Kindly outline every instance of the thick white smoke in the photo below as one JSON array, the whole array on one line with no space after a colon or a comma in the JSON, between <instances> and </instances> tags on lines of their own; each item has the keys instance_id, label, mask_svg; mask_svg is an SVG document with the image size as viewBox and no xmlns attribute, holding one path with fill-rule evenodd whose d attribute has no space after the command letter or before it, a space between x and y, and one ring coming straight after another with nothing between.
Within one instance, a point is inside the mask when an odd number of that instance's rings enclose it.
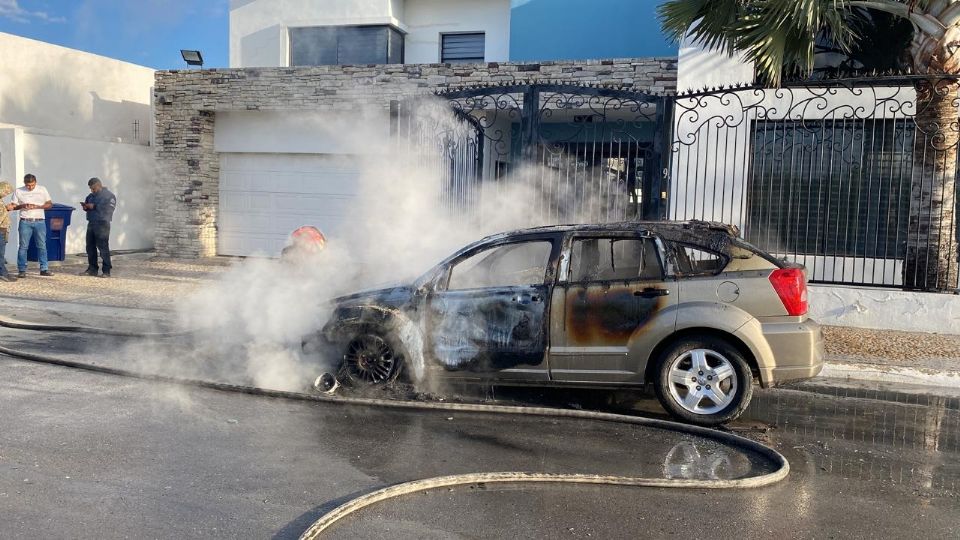
<instances>
[{"instance_id":1,"label":"thick white smoke","mask_svg":"<svg viewBox=\"0 0 960 540\"><path fill-rule=\"evenodd\" d=\"M334 369L339 352L332 351L329 358L302 358L301 339L321 329L330 314L328 300L340 295L386 282L410 280L462 246L491 233L542 224L532 208L563 205L563 197L542 191L544 171L534 168L519 168L510 179L501 179L496 190L486 190L467 213L442 206L441 156L423 140L400 140L389 134L387 117L378 111L365 111L351 116L331 116L323 136L336 138L343 152L354 155L361 165L358 194L351 206L350 225L330 232L321 223L303 223L319 227L327 237L326 249L308 263L294 266L272 258L276 253L240 261L217 281L180 302L178 313L181 328L197 332L199 347L193 352L208 373L238 375L262 387L285 390L301 390L322 371ZM455 134L466 127L454 119L445 103L422 107L417 113L428 124ZM409 328L405 332L412 345L419 339ZM557 208L555 214L562 215L565 209Z\"/></svg>"}]
</instances>

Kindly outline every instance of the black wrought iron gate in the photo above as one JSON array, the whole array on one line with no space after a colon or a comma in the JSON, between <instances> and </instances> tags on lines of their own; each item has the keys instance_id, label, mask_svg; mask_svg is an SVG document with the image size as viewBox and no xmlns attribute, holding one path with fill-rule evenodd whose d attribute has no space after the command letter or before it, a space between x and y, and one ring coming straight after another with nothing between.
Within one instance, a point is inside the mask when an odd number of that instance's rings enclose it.
<instances>
[{"instance_id":1,"label":"black wrought iron gate","mask_svg":"<svg viewBox=\"0 0 960 540\"><path fill-rule=\"evenodd\" d=\"M836 80L791 84L780 88L732 87L686 93L675 97L667 218L713 220L737 225L745 239L778 256L803 264L813 282L936 290L956 290L958 265L954 200L960 200L960 160L956 160L960 126L956 121L960 83L956 77L907 76ZM931 94L946 96L945 120L928 121Z\"/></svg>"},{"instance_id":2,"label":"black wrought iron gate","mask_svg":"<svg viewBox=\"0 0 960 540\"><path fill-rule=\"evenodd\" d=\"M529 225L580 222L607 222L639 218L656 219L666 214L663 202L666 162L663 157L670 120L670 106L665 97L631 91L573 85L529 84L491 86L442 92L440 106L413 99L392 104L392 130L403 151L417 153L429 149L441 176L443 204L486 222L492 212L524 212ZM527 204L512 209L509 201L522 196Z\"/></svg>"}]
</instances>

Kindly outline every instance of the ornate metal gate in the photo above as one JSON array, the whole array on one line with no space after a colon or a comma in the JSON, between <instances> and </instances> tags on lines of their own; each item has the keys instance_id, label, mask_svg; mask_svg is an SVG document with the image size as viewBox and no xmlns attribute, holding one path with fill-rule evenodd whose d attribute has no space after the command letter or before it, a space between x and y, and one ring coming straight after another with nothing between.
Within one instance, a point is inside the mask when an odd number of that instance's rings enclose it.
<instances>
[{"instance_id":1,"label":"ornate metal gate","mask_svg":"<svg viewBox=\"0 0 960 540\"><path fill-rule=\"evenodd\" d=\"M576 222L606 222L639 218L657 219L666 211L661 204L665 166L662 150L670 121L669 102L663 97L630 91L572 85L534 84L530 85L501 85L446 91L437 95L446 102L447 116L422 112L423 101L395 102L392 112L394 132L406 151L429 148L438 150L444 203L484 222L505 211L524 212L526 224L535 225ZM526 203L513 208L508 202L522 197Z\"/></svg>"},{"instance_id":2,"label":"ornate metal gate","mask_svg":"<svg viewBox=\"0 0 960 540\"><path fill-rule=\"evenodd\" d=\"M945 122L923 121L929 112L917 93L931 84L927 76L819 81L777 88L738 87L699 91L676 96L671 155L668 218L673 219L707 219L738 225L745 239L770 252L805 265L813 282L939 290L957 288L957 247L953 205L940 202L953 200L958 172L957 150L958 126L956 120ZM943 94L956 119L958 81L954 76L936 79L928 91ZM919 276L911 286L903 276ZM938 200L933 194L941 191L948 196Z\"/></svg>"},{"instance_id":3,"label":"ornate metal gate","mask_svg":"<svg viewBox=\"0 0 960 540\"><path fill-rule=\"evenodd\" d=\"M473 208L478 202L485 139L482 133L482 126L475 119L422 99L391 103L391 133L398 153L430 174L435 175L440 185L431 190L439 193L440 203L443 207L458 212Z\"/></svg>"}]
</instances>

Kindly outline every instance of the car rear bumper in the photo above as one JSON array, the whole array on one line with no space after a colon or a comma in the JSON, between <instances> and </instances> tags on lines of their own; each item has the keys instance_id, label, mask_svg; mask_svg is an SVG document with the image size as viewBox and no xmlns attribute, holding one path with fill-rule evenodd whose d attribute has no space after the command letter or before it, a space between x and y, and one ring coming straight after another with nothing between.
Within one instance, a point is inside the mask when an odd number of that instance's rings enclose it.
<instances>
[{"instance_id":1,"label":"car rear bumper","mask_svg":"<svg viewBox=\"0 0 960 540\"><path fill-rule=\"evenodd\" d=\"M773 358L760 363L760 380L763 387L775 386L783 383L815 377L823 369L824 346L821 328L818 323L809 319L800 323L762 323L762 331L772 353Z\"/></svg>"}]
</instances>

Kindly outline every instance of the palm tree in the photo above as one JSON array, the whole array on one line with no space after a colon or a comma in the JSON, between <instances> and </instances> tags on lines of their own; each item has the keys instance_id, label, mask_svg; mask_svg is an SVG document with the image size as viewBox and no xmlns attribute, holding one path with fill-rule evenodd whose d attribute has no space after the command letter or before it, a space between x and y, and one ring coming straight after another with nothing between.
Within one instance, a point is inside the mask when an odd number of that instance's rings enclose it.
<instances>
[{"instance_id":1,"label":"palm tree","mask_svg":"<svg viewBox=\"0 0 960 540\"><path fill-rule=\"evenodd\" d=\"M903 276L904 288L916 290L955 290L958 282L955 186L957 165L958 121L957 77L960 73L960 0L667 0L658 8L664 30L677 41L688 35L707 47L731 54L741 54L755 65L758 78L766 84L778 86L784 73L809 75L814 67L816 45L825 36L842 51L850 52L871 13L883 13L909 22L913 28L912 39L905 52L917 95L910 210Z\"/></svg>"}]
</instances>

